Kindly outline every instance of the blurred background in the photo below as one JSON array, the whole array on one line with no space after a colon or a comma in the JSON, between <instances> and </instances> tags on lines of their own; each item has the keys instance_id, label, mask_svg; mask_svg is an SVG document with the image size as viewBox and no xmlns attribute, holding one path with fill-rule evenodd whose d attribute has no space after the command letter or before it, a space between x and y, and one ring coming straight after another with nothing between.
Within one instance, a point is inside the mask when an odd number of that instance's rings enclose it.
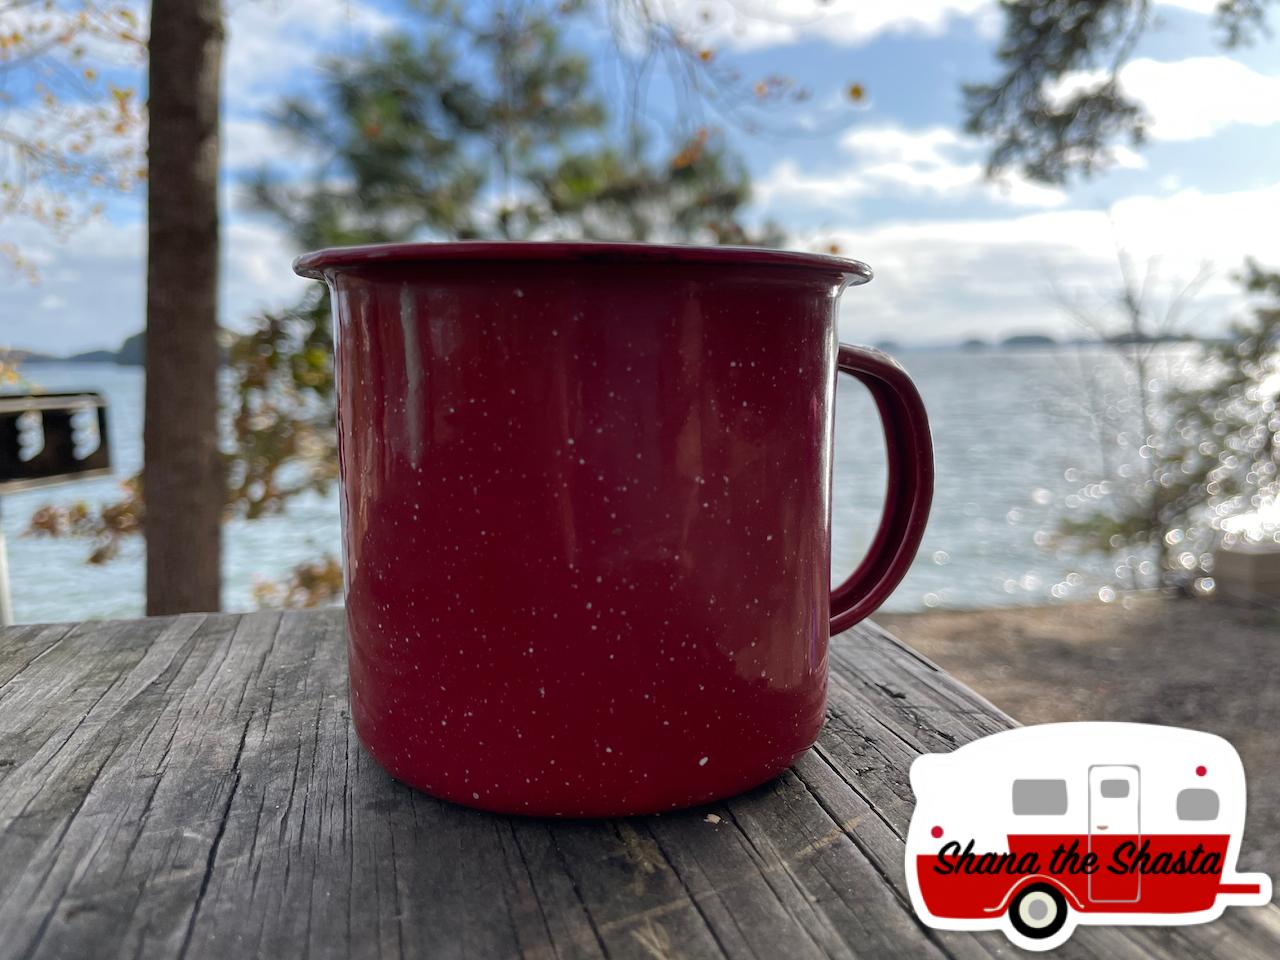
<instances>
[{"instance_id":1,"label":"blurred background","mask_svg":"<svg viewBox=\"0 0 1280 960\"><path fill-rule=\"evenodd\" d=\"M920 386L933 421L939 485L923 550L881 619L1023 721L1091 717L1178 722L1226 733L1247 757L1253 790L1280 795L1273 730L1280 717L1280 538L1276 523L1280 302L1280 179L1280 57L1269 0L830 0L501 0L455 3L420 0L156 0L155 4L0 0L0 377L9 396L97 390L106 403L113 473L51 486L1 484L14 618L26 622L341 602L329 305L322 289L291 274L293 256L324 245L409 239L582 238L769 245L852 256L873 264L876 281L843 297L840 338L879 345L900 357ZM854 383L840 383L834 494L834 577L850 571L871 539L884 493L883 449L870 401ZM0 407L15 472L41 450L23 399Z\"/></svg>"},{"instance_id":2,"label":"blurred background","mask_svg":"<svg viewBox=\"0 0 1280 960\"><path fill-rule=\"evenodd\" d=\"M1135 590L1262 595L1275 535L1278 253L1272 237L1280 206L1280 63L1265 0L820 2L607 0L471 2L247 0L169 4L0 2L0 335L7 392L100 390L108 405L114 476L4 496L14 612L20 622L141 614L184 608L330 603L340 589L328 306L321 290L290 273L292 256L321 245L414 238L592 238L764 244L853 255L874 265L877 280L844 296L841 339L876 343L900 356L920 385L934 420L940 487L924 550L887 610L974 609L1085 600L1124 604ZM855 385L841 383L834 510L836 575L852 568L871 537L882 496L883 464L870 404ZM144 414L153 425L153 570L146 572L140 491ZM1247 570L1223 582L1223 539L1249 542ZM188 569L186 556L213 556L218 562Z\"/></svg>"}]
</instances>

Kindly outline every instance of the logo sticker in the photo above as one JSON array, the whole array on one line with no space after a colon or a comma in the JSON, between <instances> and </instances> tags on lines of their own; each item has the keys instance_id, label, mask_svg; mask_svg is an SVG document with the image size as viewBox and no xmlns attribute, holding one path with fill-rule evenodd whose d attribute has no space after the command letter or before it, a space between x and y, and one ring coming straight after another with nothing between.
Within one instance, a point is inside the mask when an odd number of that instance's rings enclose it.
<instances>
[{"instance_id":1,"label":"logo sticker","mask_svg":"<svg viewBox=\"0 0 1280 960\"><path fill-rule=\"evenodd\" d=\"M906 843L906 874L913 906L926 925L944 930L1002 930L1016 946L1041 951L1061 945L1078 925L1173 925L1203 923L1218 918L1227 906L1261 905L1271 901L1271 879L1264 874L1235 872L1246 812L1245 775L1239 756L1226 740L1208 733L1156 725L1084 722L1029 726L994 734L945 754L926 754L914 760L909 777L917 800Z\"/></svg>"}]
</instances>

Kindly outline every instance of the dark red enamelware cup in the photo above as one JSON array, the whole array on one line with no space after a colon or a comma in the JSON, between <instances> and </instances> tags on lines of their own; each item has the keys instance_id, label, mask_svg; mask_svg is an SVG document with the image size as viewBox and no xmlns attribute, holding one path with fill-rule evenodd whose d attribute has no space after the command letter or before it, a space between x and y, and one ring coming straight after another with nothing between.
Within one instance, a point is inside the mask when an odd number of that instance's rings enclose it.
<instances>
[{"instance_id":1,"label":"dark red enamelware cup","mask_svg":"<svg viewBox=\"0 0 1280 960\"><path fill-rule=\"evenodd\" d=\"M831 257L752 249L577 243L400 244L327 250L300 257L294 270L329 284L336 321L337 389L352 713L360 740L394 777L439 797L488 810L544 815L611 816L670 810L735 794L781 773L816 740L824 715L828 638L874 611L903 577L921 540L931 499L933 464L926 412L901 366L875 350L837 344L836 305L842 290L872 276L863 263ZM837 367L862 380L876 399L888 442L888 503L869 556L834 592L829 580L834 384Z\"/></svg>"}]
</instances>

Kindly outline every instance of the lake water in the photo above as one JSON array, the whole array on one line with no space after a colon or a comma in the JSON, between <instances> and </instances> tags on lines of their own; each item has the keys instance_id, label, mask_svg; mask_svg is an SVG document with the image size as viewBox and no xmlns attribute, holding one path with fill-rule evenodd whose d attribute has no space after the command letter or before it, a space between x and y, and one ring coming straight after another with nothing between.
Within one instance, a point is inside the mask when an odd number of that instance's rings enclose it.
<instances>
[{"instance_id":1,"label":"lake water","mask_svg":"<svg viewBox=\"0 0 1280 960\"><path fill-rule=\"evenodd\" d=\"M1080 485L1065 478L1069 468L1094 465L1099 457L1097 432L1079 405L1081 364L1117 371L1114 361L1096 347L1042 351L905 351L899 355L920 388L931 416L936 452L938 486L925 543L910 573L884 608L897 611L1041 603L1095 595L1113 573L1112 560L1055 552L1042 544ZM3 504L15 615L19 622L141 616L143 609L142 540L131 541L116 560L100 567L84 564L88 544L73 540L50 540L22 535L32 511L43 502L106 501L118 495L118 480L102 479L7 496ZM295 564L340 549L337 492L297 499L284 517L227 523L224 550L224 606L231 610L251 609L254 579L279 579ZM833 561L837 580L852 569L874 532L883 495L884 467L880 428L870 399L848 377L840 377L833 507ZM25 373L46 390L97 389L108 397L113 454L118 478L130 476L141 464L142 371L105 364L53 364L28 367Z\"/></svg>"}]
</instances>

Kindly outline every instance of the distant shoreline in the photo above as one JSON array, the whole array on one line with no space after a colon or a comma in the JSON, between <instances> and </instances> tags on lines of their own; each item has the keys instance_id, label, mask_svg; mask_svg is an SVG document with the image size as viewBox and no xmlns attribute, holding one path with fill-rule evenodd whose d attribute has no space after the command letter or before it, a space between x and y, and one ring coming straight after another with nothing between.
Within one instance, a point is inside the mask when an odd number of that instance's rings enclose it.
<instances>
[{"instance_id":1,"label":"distant shoreline","mask_svg":"<svg viewBox=\"0 0 1280 960\"><path fill-rule=\"evenodd\" d=\"M876 347L887 352L929 350L978 352L990 350L1048 350L1086 346L1090 347L1119 346L1138 344L1178 344L1191 343L1210 345L1222 342L1221 338L1199 337L1190 334L1149 337L1136 337L1132 335L1120 335L1108 338L1076 338L1060 340L1046 334L1016 334L989 341L979 338L970 338L959 342L916 343L882 340L874 342Z\"/></svg>"},{"instance_id":2,"label":"distant shoreline","mask_svg":"<svg viewBox=\"0 0 1280 960\"><path fill-rule=\"evenodd\" d=\"M1077 338L1060 340L1046 334L1031 333L1011 335L991 340L971 338L960 341L907 343L890 340L879 340L873 345L887 352L946 351L980 352L1008 350L1029 351L1084 347L1120 346L1138 343L1167 344L1195 343L1211 346L1222 341L1218 338L1168 335L1149 338L1126 336L1102 339ZM144 366L144 333L138 333L127 338L118 350L96 349L63 356L18 348L0 349L0 362L9 364L96 363L111 363L122 366Z\"/></svg>"},{"instance_id":3,"label":"distant shoreline","mask_svg":"<svg viewBox=\"0 0 1280 960\"><path fill-rule=\"evenodd\" d=\"M145 333L140 332L126 338L117 350L98 349L62 356L15 348L9 349L0 349L0 362L12 365L63 363L111 363L122 366L144 366Z\"/></svg>"}]
</instances>

